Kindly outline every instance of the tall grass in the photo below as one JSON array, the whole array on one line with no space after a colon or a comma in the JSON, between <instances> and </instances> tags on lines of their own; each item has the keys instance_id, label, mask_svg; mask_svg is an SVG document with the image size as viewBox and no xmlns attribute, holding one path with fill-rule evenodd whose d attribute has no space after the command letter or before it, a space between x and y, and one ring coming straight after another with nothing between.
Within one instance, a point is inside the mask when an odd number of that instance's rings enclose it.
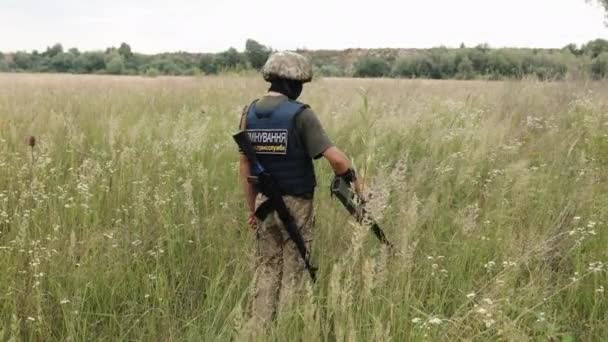
<instances>
[{"instance_id":1,"label":"tall grass","mask_svg":"<svg viewBox=\"0 0 608 342\"><path fill-rule=\"evenodd\" d=\"M318 162L317 224L315 228L314 259L320 267L320 280L289 310L282 312L263 340L275 341L296 340L319 341L529 340L600 341L608 337L608 303L606 299L608 250L608 87L607 83L459 82L324 79L307 86L302 100L312 105L337 145L349 153L373 194L370 207L400 251L395 255L388 254L365 228L354 224L327 192L331 173L325 162ZM236 131L241 108L266 89L262 79L247 77L172 78L119 78L95 76L0 75L0 340L55 341L169 341L230 340L237 337L247 315L247 303L252 277L254 237L246 227L243 201L237 178L237 152L229 135ZM24 140L29 134L37 137L33 155Z\"/></svg>"}]
</instances>

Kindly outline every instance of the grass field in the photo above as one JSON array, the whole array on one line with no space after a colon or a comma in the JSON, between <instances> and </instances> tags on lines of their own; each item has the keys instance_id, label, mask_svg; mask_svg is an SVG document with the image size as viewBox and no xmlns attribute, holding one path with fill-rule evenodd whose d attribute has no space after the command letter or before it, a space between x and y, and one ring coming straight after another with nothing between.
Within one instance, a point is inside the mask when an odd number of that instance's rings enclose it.
<instances>
[{"instance_id":1,"label":"grass field","mask_svg":"<svg viewBox=\"0 0 608 342\"><path fill-rule=\"evenodd\" d=\"M364 228L356 225L327 191L332 172L326 162L318 161L314 261L320 268L320 278L291 310L282 313L264 340L345 341L600 341L608 339L608 170L608 83L481 82L320 79L306 87L302 100L312 105L336 144L349 154L374 194L370 208L402 252L390 256ZM253 273L254 235L246 228L244 204L237 176L237 151L230 135L236 131L241 108L266 89L260 77L158 78L0 74L0 341L220 341L234 339L247 316L247 300ZM33 134L38 141L32 150L24 139Z\"/></svg>"}]
</instances>

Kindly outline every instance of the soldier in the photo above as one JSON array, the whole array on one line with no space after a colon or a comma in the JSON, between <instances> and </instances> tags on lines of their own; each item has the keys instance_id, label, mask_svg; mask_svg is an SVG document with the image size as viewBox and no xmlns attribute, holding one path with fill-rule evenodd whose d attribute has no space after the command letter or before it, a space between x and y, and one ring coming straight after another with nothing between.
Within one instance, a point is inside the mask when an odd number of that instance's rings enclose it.
<instances>
[{"instance_id":1,"label":"soldier","mask_svg":"<svg viewBox=\"0 0 608 342\"><path fill-rule=\"evenodd\" d=\"M270 56L262 71L264 79L271 84L267 93L244 109L239 128L248 130L249 135L256 148L259 160L279 184L285 202L296 222L309 250L313 235L313 197L316 184L313 160L323 157L328 161L335 174L354 182L356 190L360 187L349 160L343 152L333 145L313 110L307 105L296 101L303 89L303 84L312 81L312 68L307 58L294 52L277 52ZM257 333L283 308L288 304L290 297L301 284L306 275L303 261L294 243L290 241L283 225L275 211L261 220L256 217L255 212L266 199L264 195L257 192L255 186L249 182L250 165L245 155L240 156L240 174L245 193L248 212L248 225L255 230L257 243L257 265L255 286L251 303L251 317L245 328L250 333Z\"/></svg>"}]
</instances>

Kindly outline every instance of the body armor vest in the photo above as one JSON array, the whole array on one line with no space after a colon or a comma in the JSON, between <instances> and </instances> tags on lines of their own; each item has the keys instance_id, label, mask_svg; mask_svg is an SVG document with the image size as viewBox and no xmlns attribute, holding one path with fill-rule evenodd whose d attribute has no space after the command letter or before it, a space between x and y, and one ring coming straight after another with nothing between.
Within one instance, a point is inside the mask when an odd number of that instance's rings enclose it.
<instances>
[{"instance_id":1,"label":"body armor vest","mask_svg":"<svg viewBox=\"0 0 608 342\"><path fill-rule=\"evenodd\" d=\"M272 175L279 185L281 192L285 195L299 196L312 194L316 185L316 181L312 157L308 154L295 129L295 119L307 106L295 101L285 100L271 111L267 112L256 111L256 102L250 104L246 119L246 129L260 162L268 172Z\"/></svg>"}]
</instances>

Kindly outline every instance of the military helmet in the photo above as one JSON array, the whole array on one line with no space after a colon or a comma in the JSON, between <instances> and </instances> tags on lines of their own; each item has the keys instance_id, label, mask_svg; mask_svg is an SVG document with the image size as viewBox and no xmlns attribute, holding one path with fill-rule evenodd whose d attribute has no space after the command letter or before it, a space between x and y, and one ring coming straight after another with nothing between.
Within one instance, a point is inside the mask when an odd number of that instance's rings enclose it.
<instances>
[{"instance_id":1,"label":"military helmet","mask_svg":"<svg viewBox=\"0 0 608 342\"><path fill-rule=\"evenodd\" d=\"M262 70L263 77L267 81L271 81L281 79L297 81L304 83L311 81L313 75L311 63L306 57L297 53L289 51L275 52L269 57Z\"/></svg>"}]
</instances>

